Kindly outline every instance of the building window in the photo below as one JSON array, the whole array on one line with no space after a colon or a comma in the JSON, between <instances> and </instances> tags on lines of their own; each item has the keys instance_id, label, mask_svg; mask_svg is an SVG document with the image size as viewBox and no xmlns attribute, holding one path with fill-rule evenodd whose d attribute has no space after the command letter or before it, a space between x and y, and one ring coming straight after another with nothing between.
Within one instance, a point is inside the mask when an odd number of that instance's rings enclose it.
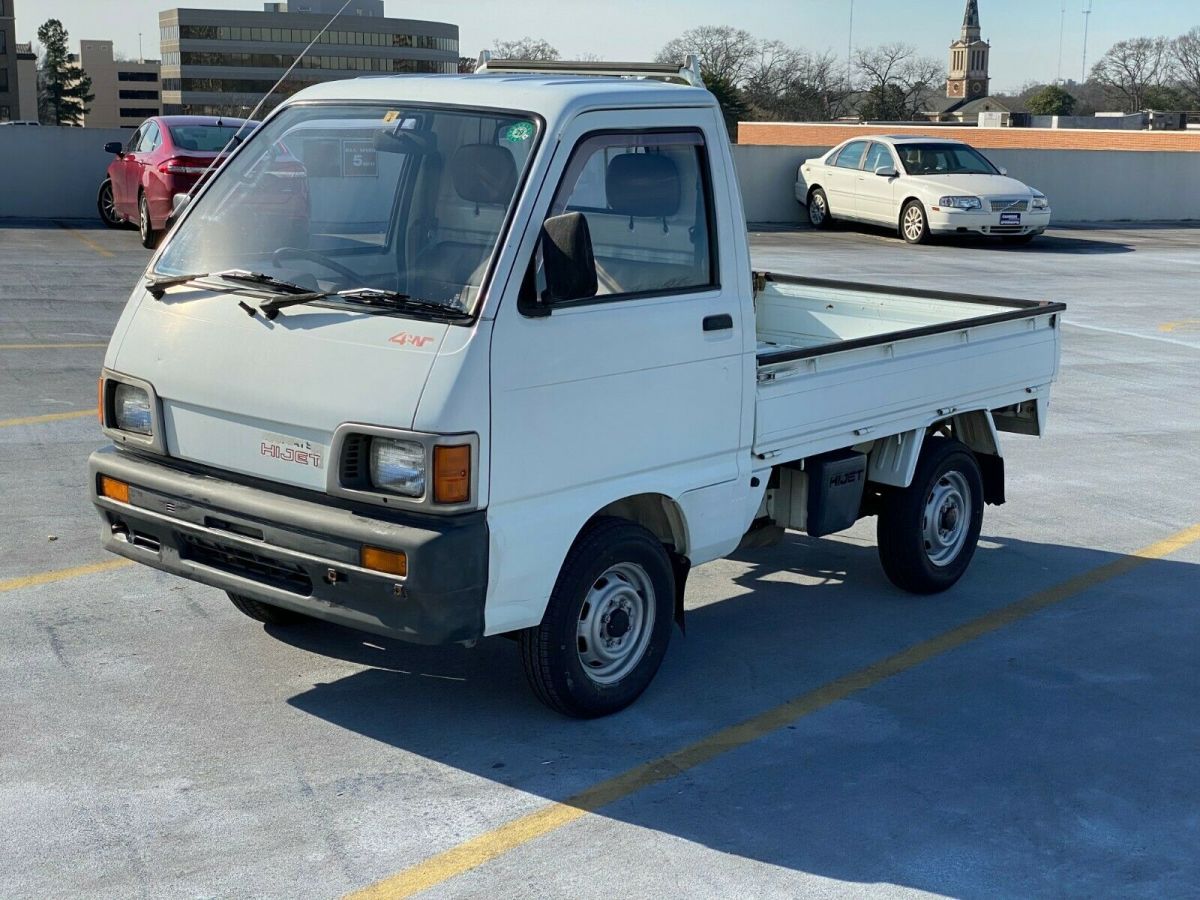
<instances>
[{"instance_id":1,"label":"building window","mask_svg":"<svg viewBox=\"0 0 1200 900\"><path fill-rule=\"evenodd\" d=\"M0 55L7 54L6 35L6 31L0 30Z\"/></svg>"},{"instance_id":2,"label":"building window","mask_svg":"<svg viewBox=\"0 0 1200 900\"><path fill-rule=\"evenodd\" d=\"M119 90L119 98L123 100L155 100L159 99L159 95L158 91L146 90Z\"/></svg>"},{"instance_id":3,"label":"building window","mask_svg":"<svg viewBox=\"0 0 1200 900\"><path fill-rule=\"evenodd\" d=\"M159 78L158 74L154 72L146 72L118 71L118 81L135 82L157 82Z\"/></svg>"},{"instance_id":4,"label":"building window","mask_svg":"<svg viewBox=\"0 0 1200 900\"><path fill-rule=\"evenodd\" d=\"M144 118L155 115L159 112L156 107L144 108L120 107L119 112L120 117L125 118Z\"/></svg>"},{"instance_id":5,"label":"building window","mask_svg":"<svg viewBox=\"0 0 1200 900\"><path fill-rule=\"evenodd\" d=\"M5 92L9 90L9 77L7 68L0 68L0 92Z\"/></svg>"},{"instance_id":6,"label":"building window","mask_svg":"<svg viewBox=\"0 0 1200 900\"><path fill-rule=\"evenodd\" d=\"M0 121L6 121L10 120L11 116L11 112L10 107L5 105L6 106L0 106Z\"/></svg>"}]
</instances>

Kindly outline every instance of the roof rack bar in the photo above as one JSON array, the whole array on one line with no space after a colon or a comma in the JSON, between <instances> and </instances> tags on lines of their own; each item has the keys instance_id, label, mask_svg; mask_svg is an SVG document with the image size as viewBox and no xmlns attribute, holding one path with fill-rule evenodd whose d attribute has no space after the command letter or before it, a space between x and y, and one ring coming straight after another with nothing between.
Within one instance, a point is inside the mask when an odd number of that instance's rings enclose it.
<instances>
[{"instance_id":1,"label":"roof rack bar","mask_svg":"<svg viewBox=\"0 0 1200 900\"><path fill-rule=\"evenodd\" d=\"M646 78L700 87L704 87L698 56L688 55L683 64L631 62L501 59L493 58L490 50L484 50L480 54L475 74L507 73L512 74L562 74L617 77Z\"/></svg>"}]
</instances>

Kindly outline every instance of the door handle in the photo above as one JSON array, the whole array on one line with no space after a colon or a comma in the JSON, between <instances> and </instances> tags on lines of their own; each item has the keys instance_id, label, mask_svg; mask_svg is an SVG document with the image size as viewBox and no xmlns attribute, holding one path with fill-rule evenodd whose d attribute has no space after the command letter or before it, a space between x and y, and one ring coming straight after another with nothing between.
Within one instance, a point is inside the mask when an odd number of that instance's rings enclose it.
<instances>
[{"instance_id":1,"label":"door handle","mask_svg":"<svg viewBox=\"0 0 1200 900\"><path fill-rule=\"evenodd\" d=\"M703 322L703 328L704 332L709 332L725 330L731 330L733 327L733 320L731 314L717 314L704 317Z\"/></svg>"}]
</instances>

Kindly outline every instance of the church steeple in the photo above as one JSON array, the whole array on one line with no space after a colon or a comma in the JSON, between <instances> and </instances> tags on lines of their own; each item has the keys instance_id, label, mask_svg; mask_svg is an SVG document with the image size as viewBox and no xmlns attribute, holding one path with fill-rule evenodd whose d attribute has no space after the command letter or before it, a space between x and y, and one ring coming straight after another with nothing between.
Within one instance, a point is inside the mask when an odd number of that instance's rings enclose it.
<instances>
[{"instance_id":1,"label":"church steeple","mask_svg":"<svg viewBox=\"0 0 1200 900\"><path fill-rule=\"evenodd\" d=\"M980 20L977 0L967 0L963 23L962 35L964 39L969 38L979 39L980 31Z\"/></svg>"},{"instance_id":2,"label":"church steeple","mask_svg":"<svg viewBox=\"0 0 1200 900\"><path fill-rule=\"evenodd\" d=\"M988 96L989 88L989 66L990 44L982 39L978 0L967 0L963 20L960 38L950 45L949 76L947 82L947 96L964 101Z\"/></svg>"}]
</instances>

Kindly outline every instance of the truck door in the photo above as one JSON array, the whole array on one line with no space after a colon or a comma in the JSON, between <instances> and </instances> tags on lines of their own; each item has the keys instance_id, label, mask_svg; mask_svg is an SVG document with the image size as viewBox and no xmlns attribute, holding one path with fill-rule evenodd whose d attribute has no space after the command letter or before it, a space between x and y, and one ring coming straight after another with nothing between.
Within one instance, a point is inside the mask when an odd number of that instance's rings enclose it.
<instances>
[{"instance_id":1,"label":"truck door","mask_svg":"<svg viewBox=\"0 0 1200 900\"><path fill-rule=\"evenodd\" d=\"M580 115L563 134L543 186L497 319L492 345L492 458L490 522L500 546L493 560L499 578L544 601L557 570L539 574L549 558L559 561L582 524L605 504L638 494L680 495L698 488L737 482L747 427L743 426L743 390L753 384L753 340L747 346L742 310L749 306L749 277L736 245L742 228L717 228L719 221L741 222L728 182L726 140L717 120L698 128L696 110L628 110ZM567 212L581 212L588 222L596 261L598 288L596 296L551 307L548 315L529 314L528 303L540 280L536 239L543 219Z\"/></svg>"}]
</instances>

